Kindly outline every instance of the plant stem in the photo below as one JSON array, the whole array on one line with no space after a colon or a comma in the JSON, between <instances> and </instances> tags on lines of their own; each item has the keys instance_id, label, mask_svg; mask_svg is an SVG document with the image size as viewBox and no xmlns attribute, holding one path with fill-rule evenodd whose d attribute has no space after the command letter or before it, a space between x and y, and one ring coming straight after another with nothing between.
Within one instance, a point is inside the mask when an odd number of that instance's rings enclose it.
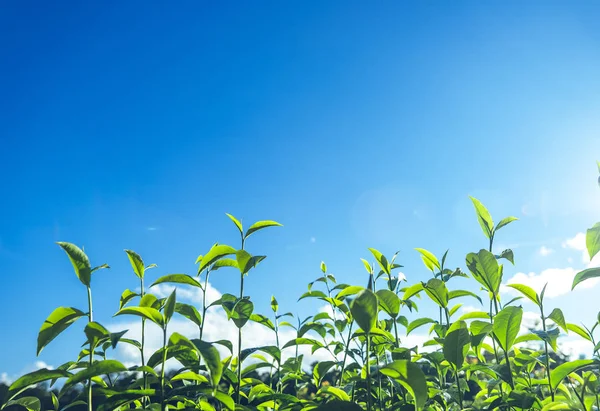
<instances>
[{"instance_id":1,"label":"plant stem","mask_svg":"<svg viewBox=\"0 0 600 411\"><path fill-rule=\"evenodd\" d=\"M161 410L164 411L166 410L165 401L165 366L167 354L167 326L165 325L163 329L163 355L161 371Z\"/></svg>"},{"instance_id":2,"label":"plant stem","mask_svg":"<svg viewBox=\"0 0 600 411\"><path fill-rule=\"evenodd\" d=\"M347 341L344 353L339 381L338 385L341 386L343 382L343 376L345 368L345 364L347 359L349 348L351 333L354 321L352 321L349 326Z\"/></svg>"},{"instance_id":3,"label":"plant stem","mask_svg":"<svg viewBox=\"0 0 600 411\"><path fill-rule=\"evenodd\" d=\"M370 366L369 362L370 352L370 333L366 333L366 352L365 357L366 359L365 364L366 368L367 390L367 411L371 411L372 407L371 402L371 383Z\"/></svg>"},{"instance_id":4,"label":"plant stem","mask_svg":"<svg viewBox=\"0 0 600 411\"><path fill-rule=\"evenodd\" d=\"M89 323L93 322L93 311L92 298L91 287L89 286L87 287L88 307L89 311L88 316ZM88 393L88 411L93 411L92 396L92 380L91 377L88 381L88 385L87 389ZM94 348L90 340L89 349L89 366L91 367L93 364L93 352Z\"/></svg>"},{"instance_id":5,"label":"plant stem","mask_svg":"<svg viewBox=\"0 0 600 411\"><path fill-rule=\"evenodd\" d=\"M142 318L141 321L141 362L142 367L145 366L145 357L144 353L145 341L145 318ZM143 276L140 280L141 290L141 298L143 298L145 294L144 279ZM143 373L143 387L145 391L148 387L147 386L147 374L145 370ZM144 396L143 400L144 406L147 406L148 398Z\"/></svg>"},{"instance_id":6,"label":"plant stem","mask_svg":"<svg viewBox=\"0 0 600 411\"><path fill-rule=\"evenodd\" d=\"M552 383L550 369L549 358L548 343L544 339L545 355L545 359L546 373L548 380L548 384L551 395L552 401L556 400L555 399L555 395L554 391L552 387ZM540 304L540 308L543 331L546 332L546 328L545 319L543 308L543 304Z\"/></svg>"},{"instance_id":7,"label":"plant stem","mask_svg":"<svg viewBox=\"0 0 600 411\"><path fill-rule=\"evenodd\" d=\"M241 365L242 337L242 326L238 330L238 363L237 374L238 380L236 392L237 396L237 403L241 405L241 371L242 363ZM244 285L244 276L242 272L240 278L240 295L239 300L243 299ZM241 249L244 250L245 243L245 239L242 235Z\"/></svg>"},{"instance_id":8,"label":"plant stem","mask_svg":"<svg viewBox=\"0 0 600 411\"><path fill-rule=\"evenodd\" d=\"M459 400L459 402L461 410L464 408L463 405L462 391L460 385L459 379L458 372L457 368L454 368L455 374L455 378L458 390Z\"/></svg>"}]
</instances>

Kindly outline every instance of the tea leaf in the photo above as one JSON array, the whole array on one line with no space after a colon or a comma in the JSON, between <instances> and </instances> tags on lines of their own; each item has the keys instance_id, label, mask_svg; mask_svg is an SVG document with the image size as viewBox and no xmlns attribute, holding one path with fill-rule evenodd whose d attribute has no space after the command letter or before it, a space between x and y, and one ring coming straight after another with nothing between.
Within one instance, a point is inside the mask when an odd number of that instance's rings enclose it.
<instances>
[{"instance_id":1,"label":"tea leaf","mask_svg":"<svg viewBox=\"0 0 600 411\"><path fill-rule=\"evenodd\" d=\"M243 237L247 238L252 234L257 231L261 230L265 228L277 226L282 226L282 224L278 223L279 222L268 220L264 220L266 221L259 221L250 226L250 227L246 232L245 236Z\"/></svg>"},{"instance_id":2,"label":"tea leaf","mask_svg":"<svg viewBox=\"0 0 600 411\"><path fill-rule=\"evenodd\" d=\"M407 331L407 335L415 329L429 323L436 323L436 321L430 318L418 318L410 323L407 328L406 333Z\"/></svg>"},{"instance_id":3,"label":"tea leaf","mask_svg":"<svg viewBox=\"0 0 600 411\"><path fill-rule=\"evenodd\" d=\"M183 316L191 321L199 327L203 326L202 325L202 319L200 314L196 308L190 305L183 303L176 303L175 308L175 312Z\"/></svg>"},{"instance_id":4,"label":"tea leaf","mask_svg":"<svg viewBox=\"0 0 600 411\"><path fill-rule=\"evenodd\" d=\"M568 330L564 315L561 309L557 308L555 308L548 317L548 318L552 320L568 334Z\"/></svg>"},{"instance_id":5,"label":"tea leaf","mask_svg":"<svg viewBox=\"0 0 600 411\"><path fill-rule=\"evenodd\" d=\"M473 197L470 198L475 208L478 220L483 231L487 238L490 238L493 232L494 223L490 214L486 207L477 199Z\"/></svg>"},{"instance_id":6,"label":"tea leaf","mask_svg":"<svg viewBox=\"0 0 600 411\"><path fill-rule=\"evenodd\" d=\"M376 294L380 305L383 309L390 317L395 318L398 316L400 308L400 300L398 296L393 292L388 290L383 289L377 291Z\"/></svg>"},{"instance_id":7,"label":"tea leaf","mask_svg":"<svg viewBox=\"0 0 600 411\"><path fill-rule=\"evenodd\" d=\"M78 309L71 307L57 307L50 315L43 324L39 332L37 342L37 355L39 355L45 346L51 342L55 338L67 328L75 321L80 318L87 315Z\"/></svg>"},{"instance_id":8,"label":"tea leaf","mask_svg":"<svg viewBox=\"0 0 600 411\"><path fill-rule=\"evenodd\" d=\"M507 284L507 286L512 288L518 291L527 298L531 301L538 306L540 306L541 302L540 303L540 298L536 292L530 287L526 285L522 284Z\"/></svg>"},{"instance_id":9,"label":"tea leaf","mask_svg":"<svg viewBox=\"0 0 600 411\"><path fill-rule=\"evenodd\" d=\"M600 222L595 224L592 228L588 229L586 233L586 248L587 248L590 260L592 260L596 254L600 251Z\"/></svg>"},{"instance_id":10,"label":"tea leaf","mask_svg":"<svg viewBox=\"0 0 600 411\"><path fill-rule=\"evenodd\" d=\"M127 250L124 250L127 254L131 265L136 276L141 279L144 278L145 271L145 267L144 263L142 259L138 254L131 250L125 249Z\"/></svg>"},{"instance_id":11,"label":"tea leaf","mask_svg":"<svg viewBox=\"0 0 600 411\"><path fill-rule=\"evenodd\" d=\"M118 311L114 316L125 315L135 315L149 320L160 326L162 328L164 325L164 320L163 316L157 309L149 307L125 307Z\"/></svg>"},{"instance_id":12,"label":"tea leaf","mask_svg":"<svg viewBox=\"0 0 600 411\"><path fill-rule=\"evenodd\" d=\"M205 269L218 260L228 255L236 254L236 250L232 247L225 245L214 245L202 258L199 265L198 272L199 274Z\"/></svg>"},{"instance_id":13,"label":"tea leaf","mask_svg":"<svg viewBox=\"0 0 600 411\"><path fill-rule=\"evenodd\" d=\"M220 359L220 356L218 351L214 345L210 343L196 339L192 341L197 348L204 361L208 368L211 379L211 383L215 391L220 381L223 371L223 365Z\"/></svg>"},{"instance_id":14,"label":"tea leaf","mask_svg":"<svg viewBox=\"0 0 600 411\"><path fill-rule=\"evenodd\" d=\"M236 218L232 215L228 213L226 213L227 217L233 222L238 229L242 238L244 232L242 223Z\"/></svg>"},{"instance_id":15,"label":"tea leaf","mask_svg":"<svg viewBox=\"0 0 600 411\"><path fill-rule=\"evenodd\" d=\"M600 277L600 267L596 268L590 268L582 271L577 274L574 278L572 285L572 290L580 283L589 279L592 278Z\"/></svg>"},{"instance_id":16,"label":"tea leaf","mask_svg":"<svg viewBox=\"0 0 600 411\"><path fill-rule=\"evenodd\" d=\"M11 399L24 389L42 382L54 379L65 378L71 377L72 374L64 370L59 369L51 370L44 368L24 375L19 378L10 385L7 396L7 399Z\"/></svg>"},{"instance_id":17,"label":"tea leaf","mask_svg":"<svg viewBox=\"0 0 600 411\"><path fill-rule=\"evenodd\" d=\"M416 248L415 250L419 252L423 261L423 262L428 269L433 272L436 267L439 271L441 268L440 264L439 262L435 255L430 252L427 250L420 248Z\"/></svg>"},{"instance_id":18,"label":"tea leaf","mask_svg":"<svg viewBox=\"0 0 600 411\"><path fill-rule=\"evenodd\" d=\"M175 311L176 299L176 288L170 295L167 299L166 304L165 302L164 313L165 323L169 323Z\"/></svg>"},{"instance_id":19,"label":"tea leaf","mask_svg":"<svg viewBox=\"0 0 600 411\"><path fill-rule=\"evenodd\" d=\"M378 306L378 300L375 294L371 290L365 289L359 293L349 306L354 319L360 328L367 333L373 328L374 328L377 320Z\"/></svg>"},{"instance_id":20,"label":"tea leaf","mask_svg":"<svg viewBox=\"0 0 600 411\"><path fill-rule=\"evenodd\" d=\"M523 309L520 307L510 306L503 309L494 317L493 324L493 332L497 339L501 347L505 351L509 351L513 344L516 337L517 337L520 327L523 313Z\"/></svg>"},{"instance_id":21,"label":"tea leaf","mask_svg":"<svg viewBox=\"0 0 600 411\"><path fill-rule=\"evenodd\" d=\"M195 287L202 288L202 286L200 282L194 278L186 274L170 274L161 277L154 282L150 287L153 287L159 284L164 283L174 283L179 284L190 285Z\"/></svg>"},{"instance_id":22,"label":"tea leaf","mask_svg":"<svg viewBox=\"0 0 600 411\"><path fill-rule=\"evenodd\" d=\"M406 388L413 397L415 401L415 410L421 410L428 398L428 391L426 379L424 373L418 365L407 360L396 360L380 369L381 373L392 378Z\"/></svg>"},{"instance_id":23,"label":"tea leaf","mask_svg":"<svg viewBox=\"0 0 600 411\"><path fill-rule=\"evenodd\" d=\"M71 376L64 384L63 391L67 388L96 376L127 371L127 369L121 362L114 360L103 360L94 363L78 373Z\"/></svg>"},{"instance_id":24,"label":"tea leaf","mask_svg":"<svg viewBox=\"0 0 600 411\"><path fill-rule=\"evenodd\" d=\"M565 378L570 374L579 370L595 363L597 361L591 360L584 359L580 360L570 361L560 365L551 371L552 389L556 390L558 386L562 381Z\"/></svg>"},{"instance_id":25,"label":"tea leaf","mask_svg":"<svg viewBox=\"0 0 600 411\"><path fill-rule=\"evenodd\" d=\"M469 348L470 336L466 323L464 321L460 321L453 324L451 331L449 331L444 340L443 349L444 357L457 368L461 368L464 362L464 360Z\"/></svg>"},{"instance_id":26,"label":"tea leaf","mask_svg":"<svg viewBox=\"0 0 600 411\"><path fill-rule=\"evenodd\" d=\"M500 221L494 230L495 231L496 231L514 221L516 221L519 219L517 218L512 216L504 218Z\"/></svg>"},{"instance_id":27,"label":"tea leaf","mask_svg":"<svg viewBox=\"0 0 600 411\"><path fill-rule=\"evenodd\" d=\"M76 274L79 279L85 286L89 287L91 280L91 267L89 259L87 255L79 248L73 244L65 242L56 242L67 254L72 264Z\"/></svg>"}]
</instances>

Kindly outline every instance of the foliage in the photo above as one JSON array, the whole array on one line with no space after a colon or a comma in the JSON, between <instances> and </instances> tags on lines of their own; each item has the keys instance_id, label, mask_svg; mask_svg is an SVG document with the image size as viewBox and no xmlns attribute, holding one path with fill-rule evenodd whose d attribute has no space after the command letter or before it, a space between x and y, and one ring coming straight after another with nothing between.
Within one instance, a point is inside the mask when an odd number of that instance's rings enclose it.
<instances>
[{"instance_id":1,"label":"foliage","mask_svg":"<svg viewBox=\"0 0 600 411\"><path fill-rule=\"evenodd\" d=\"M114 316L136 316L142 324L141 341L127 338L127 329L113 334L93 318L92 287L93 272L108 266L93 267L83 249L66 242L57 243L65 251L78 278L87 291L88 305L85 309L59 306L49 315L39 331L37 354L77 320L87 317L82 351L55 370L41 369L23 376L2 392L4 409L47 410L247 410L314 411L355 410L509 410L528 409L547 410L570 409L590 411L600 409L599 358L594 332L598 322L589 329L567 321L562 311L555 307L548 316L543 295L523 284L510 285L521 297L503 303L500 294L505 260L514 265L514 253L509 249L494 255L494 240L500 230L517 219L509 216L496 223L481 201L471 197L476 216L486 239L485 248L467 254L463 268L448 269L448 250L440 258L424 248L416 249L432 277L409 284L398 274L397 252L390 259L376 249L369 249L375 264L361 260L367 272L366 287L339 283L322 262L319 276L298 299L317 299L332 309L303 319L280 311L280 304L273 295L270 315L255 312L251 298L244 293L244 283L252 278L252 270L265 260L265 256L250 254L245 245L252 234L281 224L270 220L256 222L245 230L241 221L227 213L240 235L240 248L216 243L195 260L199 270L193 275L179 273L162 276L146 289L145 272L156 265L146 265L141 256L131 250L125 250L140 291L124 290ZM150 292L157 283L198 288L205 297L212 271L226 269L239 278L239 289L208 305L204 297L199 308L177 301L176 288L168 298L159 298ZM238 331L238 342L205 340L203 330L211 307L221 306ZM594 358L563 361L557 354L557 338L570 332L588 339ZM244 327L250 322L258 323L274 334L275 345L242 349ZM541 328L519 335L523 310L517 303L519 298L527 298L539 308ZM129 344L140 352L140 364L129 368L107 355L120 344ZM145 355L145 328L148 323L162 330L163 345L147 359ZM169 332L169 323L176 314L190 321L198 330L197 339ZM427 325L430 338L424 345L428 350L403 345L401 337ZM311 370L305 369L299 346L327 353L331 359L314 363ZM416 313L423 297L432 301L439 315L408 320L404 313ZM600 222L586 232L590 259L600 251ZM476 300L486 308L458 316L460 298ZM454 287L456 277L469 277L483 290L480 294ZM578 274L572 286L600 275L600 269L591 268ZM289 341L280 341L282 326L294 329L295 337ZM164 364L173 358L181 367L168 373Z\"/></svg>"}]
</instances>

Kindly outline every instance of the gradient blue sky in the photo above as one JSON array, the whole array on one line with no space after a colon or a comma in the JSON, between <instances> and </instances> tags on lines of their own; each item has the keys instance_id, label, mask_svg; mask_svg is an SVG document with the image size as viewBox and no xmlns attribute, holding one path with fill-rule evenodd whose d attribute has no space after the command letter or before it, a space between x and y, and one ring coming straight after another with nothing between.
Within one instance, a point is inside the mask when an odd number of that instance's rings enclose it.
<instances>
[{"instance_id":1,"label":"gradient blue sky","mask_svg":"<svg viewBox=\"0 0 600 411\"><path fill-rule=\"evenodd\" d=\"M249 278L246 289L263 313L273 292L284 310L308 314L317 305L296 299L318 274L321 259L342 282L363 284L367 281L359 257L369 257L368 246L389 254L401 249L399 260L410 284L429 277L413 247L424 247L440 255L450 247L450 266L464 266L464 254L486 246L467 195L480 197L497 219L512 214L521 219L498 234L498 247L513 246L517 265L506 268L506 280L518 272L539 273L548 268L582 268L581 252L562 244L600 218L595 160L600 158L600 9L597 2L528 1L394 2L317 1L297 2L179 2L175 5L155 2L12 2L0 4L0 196L0 294L3 305L1 331L21 336L0 338L0 373L18 374L35 363L35 338L44 319L58 305L86 307L86 293L55 241L68 241L85 246L93 264L109 263L112 268L94 276L95 317L101 322L110 322L122 290L137 286L123 249L129 247L160 267L149 274L150 279L171 272L195 272L194 260L216 241L237 245L236 229L223 213L230 212L247 222L272 218L286 225L251 237L249 250L269 257ZM589 289L556 297L551 304L562 305L570 322L591 321L596 315L597 290ZM39 358L55 366L70 359L82 340L75 330L53 342ZM213 284L220 292L236 292L234 272L216 273ZM556 252L539 253L542 246Z\"/></svg>"}]
</instances>

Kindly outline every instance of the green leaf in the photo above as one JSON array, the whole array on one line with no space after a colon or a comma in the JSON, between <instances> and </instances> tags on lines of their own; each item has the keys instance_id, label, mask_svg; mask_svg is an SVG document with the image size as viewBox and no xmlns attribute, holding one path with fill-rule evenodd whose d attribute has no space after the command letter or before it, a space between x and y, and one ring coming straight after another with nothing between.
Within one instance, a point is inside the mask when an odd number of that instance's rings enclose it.
<instances>
[{"instance_id":1,"label":"green leaf","mask_svg":"<svg viewBox=\"0 0 600 411\"><path fill-rule=\"evenodd\" d=\"M477 199L471 196L470 198L475 208L478 220L481 227L483 231L487 238L490 238L493 232L494 223L490 214L486 207Z\"/></svg>"},{"instance_id":2,"label":"green leaf","mask_svg":"<svg viewBox=\"0 0 600 411\"><path fill-rule=\"evenodd\" d=\"M406 388L413 397L415 401L415 410L419 410L423 408L428 398L428 391L426 378L422 370L418 365L407 360L396 360L380 369L381 373L392 378Z\"/></svg>"},{"instance_id":3,"label":"green leaf","mask_svg":"<svg viewBox=\"0 0 600 411\"><path fill-rule=\"evenodd\" d=\"M139 294L132 291L128 289L126 289L122 294L120 300L120 304L119 309L123 308L129 301L137 296L139 296Z\"/></svg>"},{"instance_id":4,"label":"green leaf","mask_svg":"<svg viewBox=\"0 0 600 411\"><path fill-rule=\"evenodd\" d=\"M24 408L28 411L40 411L41 407L41 403L39 399L35 397L27 396L29 397L22 397L18 399L10 401L4 406L1 408L7 407L12 408L12 406L19 406Z\"/></svg>"},{"instance_id":5,"label":"green leaf","mask_svg":"<svg viewBox=\"0 0 600 411\"><path fill-rule=\"evenodd\" d=\"M169 322L173 315L175 311L176 299L176 289L173 290L173 291L167 299L164 309L165 324L169 323Z\"/></svg>"},{"instance_id":6,"label":"green leaf","mask_svg":"<svg viewBox=\"0 0 600 411\"><path fill-rule=\"evenodd\" d=\"M374 328L377 320L378 308L378 303L377 296L371 291L367 289L363 289L355 298L350 305L350 310L355 321L362 330L368 333Z\"/></svg>"},{"instance_id":7,"label":"green leaf","mask_svg":"<svg viewBox=\"0 0 600 411\"><path fill-rule=\"evenodd\" d=\"M590 268L582 271L577 274L574 278L572 285L572 290L580 283L589 279L592 278L600 277L600 267L596 267L598 268Z\"/></svg>"},{"instance_id":8,"label":"green leaf","mask_svg":"<svg viewBox=\"0 0 600 411\"><path fill-rule=\"evenodd\" d=\"M501 347L505 351L509 351L513 344L516 337L517 337L520 327L523 313L523 309L520 307L510 306L503 309L494 317L493 324L493 332L497 339Z\"/></svg>"},{"instance_id":9,"label":"green leaf","mask_svg":"<svg viewBox=\"0 0 600 411\"><path fill-rule=\"evenodd\" d=\"M403 294L402 300L406 300L405 301L409 299L420 292L424 289L423 283L418 283L408 287L404 292L404 296Z\"/></svg>"},{"instance_id":10,"label":"green leaf","mask_svg":"<svg viewBox=\"0 0 600 411\"><path fill-rule=\"evenodd\" d=\"M149 320L160 326L162 328L164 325L164 320L163 316L157 309L149 307L124 307L113 316L126 315L135 315Z\"/></svg>"},{"instance_id":11,"label":"green leaf","mask_svg":"<svg viewBox=\"0 0 600 411\"><path fill-rule=\"evenodd\" d=\"M586 331L586 330L579 326L575 324L569 323L567 323L567 329L570 331L574 332L583 338L591 342L592 342L592 340L590 336Z\"/></svg>"},{"instance_id":12,"label":"green leaf","mask_svg":"<svg viewBox=\"0 0 600 411\"><path fill-rule=\"evenodd\" d=\"M550 319L553 321L561 328L568 334L568 330L564 315L561 309L557 308L555 308L548 317Z\"/></svg>"},{"instance_id":13,"label":"green leaf","mask_svg":"<svg viewBox=\"0 0 600 411\"><path fill-rule=\"evenodd\" d=\"M226 213L227 217L231 219L231 221L235 224L239 231L241 236L243 237L243 226L241 222L236 218L232 215L228 213Z\"/></svg>"},{"instance_id":14,"label":"green leaf","mask_svg":"<svg viewBox=\"0 0 600 411\"><path fill-rule=\"evenodd\" d=\"M428 281L424 286L424 289L428 296L438 305L443 308L447 307L449 297L447 288L444 282L438 279L434 278Z\"/></svg>"},{"instance_id":15,"label":"green leaf","mask_svg":"<svg viewBox=\"0 0 600 411\"><path fill-rule=\"evenodd\" d=\"M320 405L311 411L361 411L364 409L355 403L342 400L333 400L326 403ZM327 387L329 392L331 392L330 389L334 387Z\"/></svg>"},{"instance_id":16,"label":"green leaf","mask_svg":"<svg viewBox=\"0 0 600 411\"><path fill-rule=\"evenodd\" d=\"M552 382L552 387L555 391L562 380L570 374L590 365L595 363L595 360L581 359L583 360L570 361L562 364L552 370L550 374Z\"/></svg>"},{"instance_id":17,"label":"green leaf","mask_svg":"<svg viewBox=\"0 0 600 411\"><path fill-rule=\"evenodd\" d=\"M423 262L428 269L433 272L436 267L439 271L441 268L440 263L435 255L427 250L420 248L415 248L415 250L419 252L423 261Z\"/></svg>"},{"instance_id":18,"label":"green leaf","mask_svg":"<svg viewBox=\"0 0 600 411\"><path fill-rule=\"evenodd\" d=\"M383 309L390 317L395 318L398 316L400 309L400 299L396 294L391 291L385 289L381 289L376 292L377 297L380 305Z\"/></svg>"},{"instance_id":19,"label":"green leaf","mask_svg":"<svg viewBox=\"0 0 600 411\"><path fill-rule=\"evenodd\" d=\"M250 226L250 227L246 232L245 236L243 237L247 238L252 234L255 232L268 227L281 226L283 225L275 221L269 220L265 220L263 221L259 221Z\"/></svg>"},{"instance_id":20,"label":"green leaf","mask_svg":"<svg viewBox=\"0 0 600 411\"><path fill-rule=\"evenodd\" d=\"M341 292L337 294L336 299L341 300L346 296L355 295L359 293L366 288L359 286L349 286L345 288L341 291ZM316 293L315 295L319 293L323 294L322 297L325 298L328 296L319 291L312 291L312 293Z\"/></svg>"},{"instance_id":21,"label":"green leaf","mask_svg":"<svg viewBox=\"0 0 600 411\"><path fill-rule=\"evenodd\" d=\"M470 291L464 290L452 290L454 291L449 291L448 296L448 300L450 300L461 297L468 296L472 297L476 299L482 304L482 299L476 294Z\"/></svg>"},{"instance_id":22,"label":"green leaf","mask_svg":"<svg viewBox=\"0 0 600 411\"><path fill-rule=\"evenodd\" d=\"M320 267L320 268L323 274L325 274L327 272L327 268L326 264L322 261L321 260Z\"/></svg>"},{"instance_id":23,"label":"green leaf","mask_svg":"<svg viewBox=\"0 0 600 411\"><path fill-rule=\"evenodd\" d=\"M377 250L373 248L369 248L369 249L376 259L381 268L386 274L391 275L391 268L389 263L387 259L382 253Z\"/></svg>"},{"instance_id":24,"label":"green leaf","mask_svg":"<svg viewBox=\"0 0 600 411\"><path fill-rule=\"evenodd\" d=\"M594 257L600 250L600 222L595 224L592 228L588 229L586 235L586 245L588 252L590 260L594 258Z\"/></svg>"},{"instance_id":25,"label":"green leaf","mask_svg":"<svg viewBox=\"0 0 600 411\"><path fill-rule=\"evenodd\" d=\"M436 323L436 321L430 318L417 318L409 324L406 331L407 331L407 335L415 329L420 327L426 324L432 323Z\"/></svg>"},{"instance_id":26,"label":"green leaf","mask_svg":"<svg viewBox=\"0 0 600 411\"><path fill-rule=\"evenodd\" d=\"M196 339L192 341L197 348L205 363L209 371L212 386L216 389L221 379L223 371L223 365L220 358L220 355L216 347L213 344Z\"/></svg>"},{"instance_id":27,"label":"green leaf","mask_svg":"<svg viewBox=\"0 0 600 411\"><path fill-rule=\"evenodd\" d=\"M242 328L247 322L250 318L252 314L254 306L251 301L246 299L242 299L237 302L233 307L231 314L231 318L235 324L237 328Z\"/></svg>"},{"instance_id":28,"label":"green leaf","mask_svg":"<svg viewBox=\"0 0 600 411\"><path fill-rule=\"evenodd\" d=\"M278 302L274 296L272 296L271 299L271 308L274 313L277 313L279 306Z\"/></svg>"},{"instance_id":29,"label":"green leaf","mask_svg":"<svg viewBox=\"0 0 600 411\"><path fill-rule=\"evenodd\" d=\"M254 256L250 255L247 251L243 250L238 250L236 253L236 258L238 267L240 272L244 275L246 274L266 257L262 256Z\"/></svg>"},{"instance_id":30,"label":"green leaf","mask_svg":"<svg viewBox=\"0 0 600 411\"><path fill-rule=\"evenodd\" d=\"M458 320L458 321L470 319L488 319L489 321L489 314L485 312L481 311L471 311L473 312L468 312L462 315Z\"/></svg>"},{"instance_id":31,"label":"green leaf","mask_svg":"<svg viewBox=\"0 0 600 411\"><path fill-rule=\"evenodd\" d=\"M531 301L538 306L540 306L540 299L537 293L530 287L526 285L520 284L507 284L507 286L512 288L520 292L520 293Z\"/></svg>"},{"instance_id":32,"label":"green leaf","mask_svg":"<svg viewBox=\"0 0 600 411\"><path fill-rule=\"evenodd\" d=\"M225 245L219 245L217 244L212 247L207 254L203 256L199 264L198 273L201 273L205 269L218 260L228 255L236 254L236 250L232 247Z\"/></svg>"},{"instance_id":33,"label":"green leaf","mask_svg":"<svg viewBox=\"0 0 600 411\"><path fill-rule=\"evenodd\" d=\"M103 375L127 371L127 369L121 362L114 360L103 360L94 363L76 374L72 375L65 383L63 390L78 383L86 381L93 377Z\"/></svg>"},{"instance_id":34,"label":"green leaf","mask_svg":"<svg viewBox=\"0 0 600 411\"><path fill-rule=\"evenodd\" d=\"M67 254L72 264L76 274L79 279L85 286L89 287L91 280L91 265L89 259L85 253L79 248L73 244L65 242L56 242Z\"/></svg>"},{"instance_id":35,"label":"green leaf","mask_svg":"<svg viewBox=\"0 0 600 411\"><path fill-rule=\"evenodd\" d=\"M186 274L170 274L161 277L154 282L150 287L153 287L159 284L164 283L174 283L179 284L190 285L195 287L202 288L202 286L200 282L194 278Z\"/></svg>"},{"instance_id":36,"label":"green leaf","mask_svg":"<svg viewBox=\"0 0 600 411\"><path fill-rule=\"evenodd\" d=\"M498 224L494 230L495 231L496 231L514 221L517 221L518 219L518 218L511 216L510 216L501 220Z\"/></svg>"},{"instance_id":37,"label":"green leaf","mask_svg":"<svg viewBox=\"0 0 600 411\"><path fill-rule=\"evenodd\" d=\"M460 321L453 324L450 332L450 329L444 340L443 349L444 357L459 370L464 363L465 357L468 351L470 342L470 336L467 325L464 321Z\"/></svg>"},{"instance_id":38,"label":"green leaf","mask_svg":"<svg viewBox=\"0 0 600 411\"><path fill-rule=\"evenodd\" d=\"M50 315L43 324L39 332L37 342L37 355L39 355L43 348L67 328L75 321L86 314L76 308L70 307L57 307Z\"/></svg>"},{"instance_id":39,"label":"green leaf","mask_svg":"<svg viewBox=\"0 0 600 411\"><path fill-rule=\"evenodd\" d=\"M192 371L187 371L176 375L171 378L171 381L185 380L192 381L196 381L200 383L208 383L208 382L207 378L202 375Z\"/></svg>"},{"instance_id":40,"label":"green leaf","mask_svg":"<svg viewBox=\"0 0 600 411\"><path fill-rule=\"evenodd\" d=\"M45 368L23 375L10 385L6 399L10 399L28 387L46 381L61 378L69 378L72 374L64 370L59 369L51 370Z\"/></svg>"},{"instance_id":41,"label":"green leaf","mask_svg":"<svg viewBox=\"0 0 600 411\"><path fill-rule=\"evenodd\" d=\"M333 396L338 400L344 401L346 404L350 405L350 398L348 394L344 391L342 389L330 386L323 386L317 393L317 395L324 394L324 393L329 394ZM322 364L327 363L332 363L330 362L320 362L315 369ZM320 386L321 379L320 381L316 386Z\"/></svg>"},{"instance_id":42,"label":"green leaf","mask_svg":"<svg viewBox=\"0 0 600 411\"><path fill-rule=\"evenodd\" d=\"M477 253L469 253L466 258L466 263L474 278L489 291L497 295L499 290L502 279L502 266L498 264L496 257L493 254L486 250L482 249Z\"/></svg>"},{"instance_id":43,"label":"green leaf","mask_svg":"<svg viewBox=\"0 0 600 411\"><path fill-rule=\"evenodd\" d=\"M203 326L202 325L202 319L200 314L196 308L188 304L182 303L176 303L175 308L175 312L190 320L199 327Z\"/></svg>"},{"instance_id":44,"label":"green leaf","mask_svg":"<svg viewBox=\"0 0 600 411\"><path fill-rule=\"evenodd\" d=\"M554 329L546 331L540 330L534 330L532 333L538 336L542 340L547 342L552 348L556 353L557 349L557 339L560 334L560 332L558 328L554 328Z\"/></svg>"},{"instance_id":45,"label":"green leaf","mask_svg":"<svg viewBox=\"0 0 600 411\"><path fill-rule=\"evenodd\" d=\"M84 332L87 338L89 343L92 345L93 349L96 347L99 341L106 339L110 337L110 332L104 327L100 324L96 322L88 322L84 330Z\"/></svg>"},{"instance_id":46,"label":"green leaf","mask_svg":"<svg viewBox=\"0 0 600 411\"><path fill-rule=\"evenodd\" d=\"M125 249L127 250L123 250L127 253L129 260L134 272L138 278L143 279L145 274L145 267L144 263L142 259L138 254L131 250Z\"/></svg>"},{"instance_id":47,"label":"green leaf","mask_svg":"<svg viewBox=\"0 0 600 411\"><path fill-rule=\"evenodd\" d=\"M502 258L506 259L514 265L514 254L512 250L510 249L504 249L498 257L499 259Z\"/></svg>"},{"instance_id":48,"label":"green leaf","mask_svg":"<svg viewBox=\"0 0 600 411\"><path fill-rule=\"evenodd\" d=\"M267 317L261 314L254 313L250 315L249 319L254 322L258 323L265 326L273 331L275 331L275 327L271 320Z\"/></svg>"}]
</instances>

